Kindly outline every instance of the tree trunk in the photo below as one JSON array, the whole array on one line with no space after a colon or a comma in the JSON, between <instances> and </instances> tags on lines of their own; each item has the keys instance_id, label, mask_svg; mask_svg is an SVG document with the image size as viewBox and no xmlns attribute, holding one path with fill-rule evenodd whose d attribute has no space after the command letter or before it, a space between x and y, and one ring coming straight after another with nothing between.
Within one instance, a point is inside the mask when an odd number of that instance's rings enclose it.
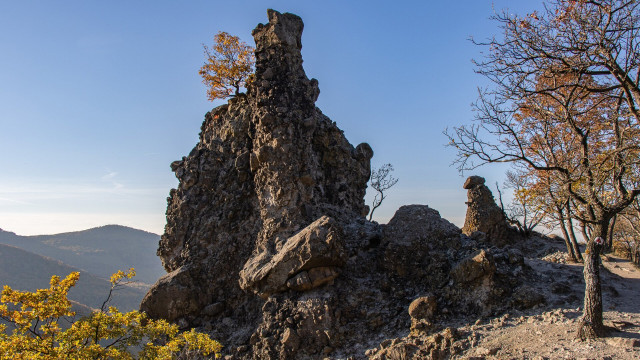
<instances>
[{"instance_id":1,"label":"tree trunk","mask_svg":"<svg viewBox=\"0 0 640 360\"><path fill-rule=\"evenodd\" d=\"M605 246L603 250L604 253L611 253L611 252L613 248L613 237L616 223L617 219L617 216L614 216L611 221L609 229L607 238L605 238Z\"/></svg>"},{"instance_id":2,"label":"tree trunk","mask_svg":"<svg viewBox=\"0 0 640 360\"><path fill-rule=\"evenodd\" d=\"M588 244L590 237L587 231L587 225L583 223L581 223L580 226L582 235L585 242L586 244L587 242Z\"/></svg>"},{"instance_id":3,"label":"tree trunk","mask_svg":"<svg viewBox=\"0 0 640 360\"><path fill-rule=\"evenodd\" d=\"M574 251L569 239L569 235L566 228L563 215L561 215L560 218L560 226L563 233L565 242L567 249L567 253L569 257L569 261L573 262L577 262L577 258Z\"/></svg>"},{"instance_id":4,"label":"tree trunk","mask_svg":"<svg viewBox=\"0 0 640 360\"><path fill-rule=\"evenodd\" d=\"M632 255L631 253L632 259L632 263L633 261L634 265L640 268L640 241L637 239L635 239L635 245L632 249Z\"/></svg>"},{"instance_id":5,"label":"tree trunk","mask_svg":"<svg viewBox=\"0 0 640 360\"><path fill-rule=\"evenodd\" d=\"M582 340L603 337L606 333L606 328L603 323L603 311L601 285L599 273L600 259L600 252L603 247L595 242L595 237L607 238L608 225L608 221L603 221L595 226L593 230L594 239L590 239L587 244L586 256L583 273L585 281L585 291L583 315L579 324L577 337Z\"/></svg>"},{"instance_id":6,"label":"tree trunk","mask_svg":"<svg viewBox=\"0 0 640 360\"><path fill-rule=\"evenodd\" d=\"M576 256L579 262L584 262L577 240L574 229L573 224L571 217L568 217L569 229L569 233L572 245L573 248Z\"/></svg>"}]
</instances>

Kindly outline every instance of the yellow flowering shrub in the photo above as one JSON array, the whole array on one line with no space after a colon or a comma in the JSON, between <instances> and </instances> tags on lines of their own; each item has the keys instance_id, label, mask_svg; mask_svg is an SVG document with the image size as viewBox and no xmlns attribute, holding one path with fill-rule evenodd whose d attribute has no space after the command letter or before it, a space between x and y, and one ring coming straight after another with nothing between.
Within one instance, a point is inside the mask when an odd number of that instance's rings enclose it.
<instances>
[{"instance_id":1,"label":"yellow flowering shrub","mask_svg":"<svg viewBox=\"0 0 640 360\"><path fill-rule=\"evenodd\" d=\"M107 306L114 290L122 286L125 281L136 275L133 268L127 272L119 271L111 276L111 289L101 309L94 311L88 316L76 319L76 315L71 309L72 304L67 297L68 292L79 280L79 272L73 272L63 279L58 276L52 276L49 289L40 289L34 292L12 290L9 286L4 286L0 299L0 318L7 324L0 324L0 359L50 360L57 359L171 359L179 357L190 357L195 355L207 357L219 357L222 346L207 335L192 330L180 333L177 326L166 321L149 319L145 313L137 311L122 313L116 308Z\"/></svg>"}]
</instances>

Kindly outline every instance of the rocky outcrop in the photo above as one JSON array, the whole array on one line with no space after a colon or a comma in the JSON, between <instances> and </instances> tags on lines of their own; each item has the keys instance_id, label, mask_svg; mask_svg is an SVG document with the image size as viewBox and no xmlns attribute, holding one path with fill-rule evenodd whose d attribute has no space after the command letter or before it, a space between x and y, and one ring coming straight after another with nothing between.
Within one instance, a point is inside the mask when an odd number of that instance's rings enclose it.
<instances>
[{"instance_id":1,"label":"rocky outcrop","mask_svg":"<svg viewBox=\"0 0 640 360\"><path fill-rule=\"evenodd\" d=\"M302 67L301 44L302 22L299 17L269 10L269 24L258 26L253 33L256 40L256 71L254 85L249 88L246 96L239 96L206 114L201 130L200 141L188 156L170 165L180 181L180 186L169 194L165 232L161 239L158 254L168 272L179 270L194 285L198 299L183 310L174 313L196 317L200 309L212 303L222 302L233 309L245 302L244 290L265 294L281 290L288 280L288 275L280 282L291 237L322 216L331 216L338 222L362 218L366 210L364 198L373 152L366 143L355 148L346 140L341 130L314 105L318 95L318 82L307 78ZM325 269L308 272L304 265L295 271L307 271L308 279L302 275L291 283L294 288L304 289L322 284L335 275L344 260L340 252L342 239L337 236L332 244L335 258L324 259ZM142 309L169 318L168 313L155 305L154 294L173 292L172 282L163 280L157 283L143 302ZM314 253L306 261L319 262L318 254ZM238 275L241 271L243 275L238 287ZM274 263L280 257L281 263Z\"/></svg>"},{"instance_id":2,"label":"rocky outcrop","mask_svg":"<svg viewBox=\"0 0 640 360\"><path fill-rule=\"evenodd\" d=\"M143 301L143 309L150 316L154 318L163 318L172 321L183 318L200 310L202 306L197 292L198 286L193 283L193 279L190 273L184 268L179 268L160 278L147 294Z\"/></svg>"},{"instance_id":3,"label":"rocky outcrop","mask_svg":"<svg viewBox=\"0 0 640 360\"><path fill-rule=\"evenodd\" d=\"M464 183L463 188L468 190L468 199L467 203L468 207L462 232L466 235L478 240L499 246L504 246L512 241L514 235L501 208L497 206L491 192L485 184L485 179L478 176L470 176Z\"/></svg>"},{"instance_id":4,"label":"rocky outcrop","mask_svg":"<svg viewBox=\"0 0 640 360\"><path fill-rule=\"evenodd\" d=\"M436 289L441 288L449 282L449 273L452 263L456 262L454 251L461 248L461 230L451 223L440 217L438 211L422 205L409 205L400 207L384 229L384 260L383 265L388 272L409 284L413 284L428 289Z\"/></svg>"},{"instance_id":5,"label":"rocky outcrop","mask_svg":"<svg viewBox=\"0 0 640 360\"><path fill-rule=\"evenodd\" d=\"M245 95L240 95L206 114L199 141L190 154L170 165L181 183L169 193L165 231L160 240L158 253L167 272L150 290L140 307L151 316L169 319L186 328L195 327L210 334L224 345L224 354L234 359L309 359L363 357L365 350L412 331L427 336L438 329L438 323L457 314L491 314L510 304L511 289L521 285L528 270L522 263L511 263L506 250L491 249L490 245L470 238L426 205L402 206L387 225L366 221L365 193L373 151L366 143L353 147L336 125L314 105L319 93L318 82L305 76L300 52L303 25L300 17L268 10L269 24L259 24L253 32L256 43L256 74ZM431 353L445 354L455 335L433 336Z\"/></svg>"},{"instance_id":6,"label":"rocky outcrop","mask_svg":"<svg viewBox=\"0 0 640 360\"><path fill-rule=\"evenodd\" d=\"M455 328L447 328L437 333L430 335L424 333L413 335L403 339L388 340L381 343L379 348L367 350L367 356L372 360L393 360L397 359L418 360L426 359L435 360L441 360L450 359L452 355L461 352L465 347L465 342L458 340L464 337Z\"/></svg>"}]
</instances>

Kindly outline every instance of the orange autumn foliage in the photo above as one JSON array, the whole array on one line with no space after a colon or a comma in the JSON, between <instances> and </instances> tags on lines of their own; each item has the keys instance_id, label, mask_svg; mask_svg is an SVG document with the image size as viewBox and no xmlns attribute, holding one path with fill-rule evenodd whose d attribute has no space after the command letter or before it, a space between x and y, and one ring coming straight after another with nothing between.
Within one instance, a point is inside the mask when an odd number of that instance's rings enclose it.
<instances>
[{"instance_id":1,"label":"orange autumn foliage","mask_svg":"<svg viewBox=\"0 0 640 360\"><path fill-rule=\"evenodd\" d=\"M232 96L237 96L240 92L240 88L246 88L247 84L250 80L254 71L255 58L253 48L245 43L240 41L238 37L229 34L225 32L220 32L214 37L215 43L212 49L203 44L206 59L205 64L200 68L199 73L203 77L203 82L207 87L207 94L210 101L217 99L223 99Z\"/></svg>"}]
</instances>

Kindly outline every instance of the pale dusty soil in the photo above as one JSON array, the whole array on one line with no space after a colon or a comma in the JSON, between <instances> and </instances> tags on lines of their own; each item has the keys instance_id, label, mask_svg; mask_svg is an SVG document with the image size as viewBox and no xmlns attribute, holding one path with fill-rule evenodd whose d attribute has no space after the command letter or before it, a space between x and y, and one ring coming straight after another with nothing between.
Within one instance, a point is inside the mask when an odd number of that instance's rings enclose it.
<instances>
[{"instance_id":1,"label":"pale dusty soil","mask_svg":"<svg viewBox=\"0 0 640 360\"><path fill-rule=\"evenodd\" d=\"M537 259L528 259L526 263L539 271L542 278L551 284L560 282L571 286L559 291L557 284L552 292L545 293L548 305L522 313L515 311L498 318L477 321L475 325L468 325L460 328L470 333L469 340L472 346L462 354L453 358L460 359L630 359L636 360L640 359L640 270L624 260L609 256L603 258L602 280L605 324L614 328L608 338L583 342L576 339L577 324L581 313L583 291L582 266L571 264L559 264Z\"/></svg>"}]
</instances>

